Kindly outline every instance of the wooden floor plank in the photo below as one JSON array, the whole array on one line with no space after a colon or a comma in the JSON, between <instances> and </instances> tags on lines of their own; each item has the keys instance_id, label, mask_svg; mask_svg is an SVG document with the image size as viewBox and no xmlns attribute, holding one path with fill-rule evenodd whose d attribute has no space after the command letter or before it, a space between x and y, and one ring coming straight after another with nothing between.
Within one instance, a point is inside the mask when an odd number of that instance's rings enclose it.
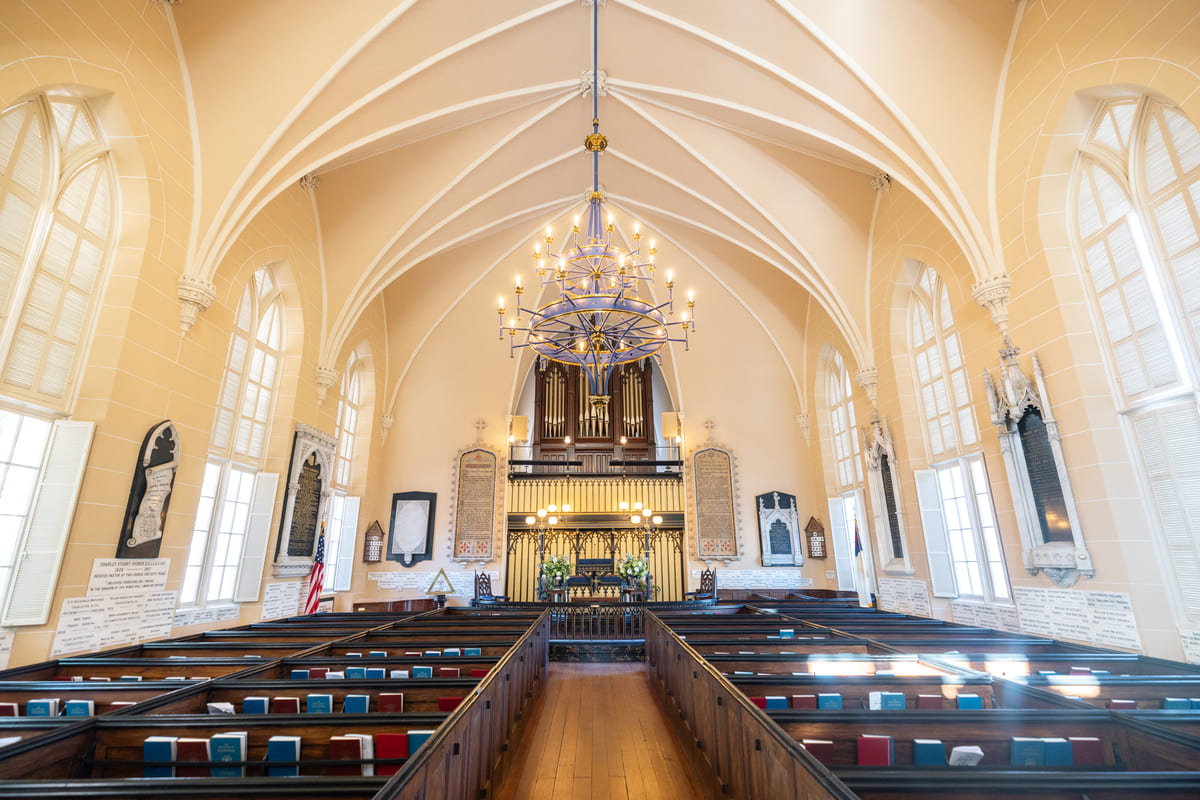
<instances>
[{"instance_id":1,"label":"wooden floor plank","mask_svg":"<svg viewBox=\"0 0 1200 800\"><path fill-rule=\"evenodd\" d=\"M515 744L514 760L502 785L495 790L497 800L580 797L595 800L688 800L710 794L699 788L667 720L651 691L643 663L551 663L543 693L529 715L521 737Z\"/></svg>"}]
</instances>

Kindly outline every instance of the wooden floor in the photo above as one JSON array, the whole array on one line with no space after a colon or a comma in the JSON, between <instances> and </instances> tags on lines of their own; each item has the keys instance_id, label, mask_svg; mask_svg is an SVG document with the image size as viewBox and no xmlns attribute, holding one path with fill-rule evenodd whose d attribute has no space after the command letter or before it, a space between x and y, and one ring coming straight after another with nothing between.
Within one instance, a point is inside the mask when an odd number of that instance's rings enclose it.
<instances>
[{"instance_id":1,"label":"wooden floor","mask_svg":"<svg viewBox=\"0 0 1200 800\"><path fill-rule=\"evenodd\" d=\"M713 796L713 790L700 787L664 714L651 691L644 663L578 663L552 662L547 683L525 727L506 778L494 795L499 800L551 799L594 800L691 800Z\"/></svg>"}]
</instances>

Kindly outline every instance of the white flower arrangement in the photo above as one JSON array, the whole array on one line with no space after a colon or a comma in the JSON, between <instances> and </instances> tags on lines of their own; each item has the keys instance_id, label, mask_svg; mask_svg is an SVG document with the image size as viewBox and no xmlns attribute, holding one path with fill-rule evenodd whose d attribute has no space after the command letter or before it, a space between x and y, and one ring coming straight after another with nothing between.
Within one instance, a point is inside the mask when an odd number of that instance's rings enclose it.
<instances>
[{"instance_id":1,"label":"white flower arrangement","mask_svg":"<svg viewBox=\"0 0 1200 800\"><path fill-rule=\"evenodd\" d=\"M546 583L551 585L563 583L566 578L572 574L573 565L564 556L550 555L542 562L541 571Z\"/></svg>"},{"instance_id":2,"label":"white flower arrangement","mask_svg":"<svg viewBox=\"0 0 1200 800\"><path fill-rule=\"evenodd\" d=\"M648 573L648 565L645 559L626 553L618 562L616 566L616 572L627 585L640 584L644 582Z\"/></svg>"}]
</instances>

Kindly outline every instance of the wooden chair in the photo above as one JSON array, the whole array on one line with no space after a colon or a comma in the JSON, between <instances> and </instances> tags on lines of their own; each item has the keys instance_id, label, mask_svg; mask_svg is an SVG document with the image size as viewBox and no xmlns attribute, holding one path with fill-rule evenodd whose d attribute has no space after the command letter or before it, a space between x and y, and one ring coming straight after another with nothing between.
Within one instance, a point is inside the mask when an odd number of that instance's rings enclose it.
<instances>
[{"instance_id":1,"label":"wooden chair","mask_svg":"<svg viewBox=\"0 0 1200 800\"><path fill-rule=\"evenodd\" d=\"M700 586L698 590L684 593L684 600L703 601L715 601L716 597L716 575L714 570L707 569L701 572L700 581Z\"/></svg>"},{"instance_id":2,"label":"wooden chair","mask_svg":"<svg viewBox=\"0 0 1200 800\"><path fill-rule=\"evenodd\" d=\"M494 603L500 601L508 601L508 596L494 595L492 589L490 575L485 572L475 573L475 602L480 603Z\"/></svg>"}]
</instances>

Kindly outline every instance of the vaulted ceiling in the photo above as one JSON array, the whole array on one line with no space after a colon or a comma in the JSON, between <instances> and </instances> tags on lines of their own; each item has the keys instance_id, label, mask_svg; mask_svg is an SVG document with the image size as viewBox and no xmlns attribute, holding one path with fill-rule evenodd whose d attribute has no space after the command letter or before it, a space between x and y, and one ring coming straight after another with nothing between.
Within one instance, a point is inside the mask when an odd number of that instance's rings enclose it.
<instances>
[{"instance_id":1,"label":"vaulted ceiling","mask_svg":"<svg viewBox=\"0 0 1200 800\"><path fill-rule=\"evenodd\" d=\"M866 279L875 196L870 177L881 171L919 198L950 232L978 277L999 271L995 225L989 202L996 104L1016 3L992 0L600 0L598 62L608 81L598 111L610 147L601 160L601 182L624 235L635 219L659 238L659 261L701 270L766 327L799 326L813 302L832 319L858 361L868 354ZM432 299L429 326L472 285L493 299L529 261L529 249L547 224L564 231L591 186L591 160L581 147L592 118L592 100L581 93L581 77L591 65L591 9L577 0L353 0L208 0L179 4L172 11L195 111L198 204L188 271L210 278L239 233L272 199L310 172L321 178L317 200L324 253L327 316L320 334L322 359L335 357L365 308L382 295L418 288Z\"/></svg>"}]
</instances>

